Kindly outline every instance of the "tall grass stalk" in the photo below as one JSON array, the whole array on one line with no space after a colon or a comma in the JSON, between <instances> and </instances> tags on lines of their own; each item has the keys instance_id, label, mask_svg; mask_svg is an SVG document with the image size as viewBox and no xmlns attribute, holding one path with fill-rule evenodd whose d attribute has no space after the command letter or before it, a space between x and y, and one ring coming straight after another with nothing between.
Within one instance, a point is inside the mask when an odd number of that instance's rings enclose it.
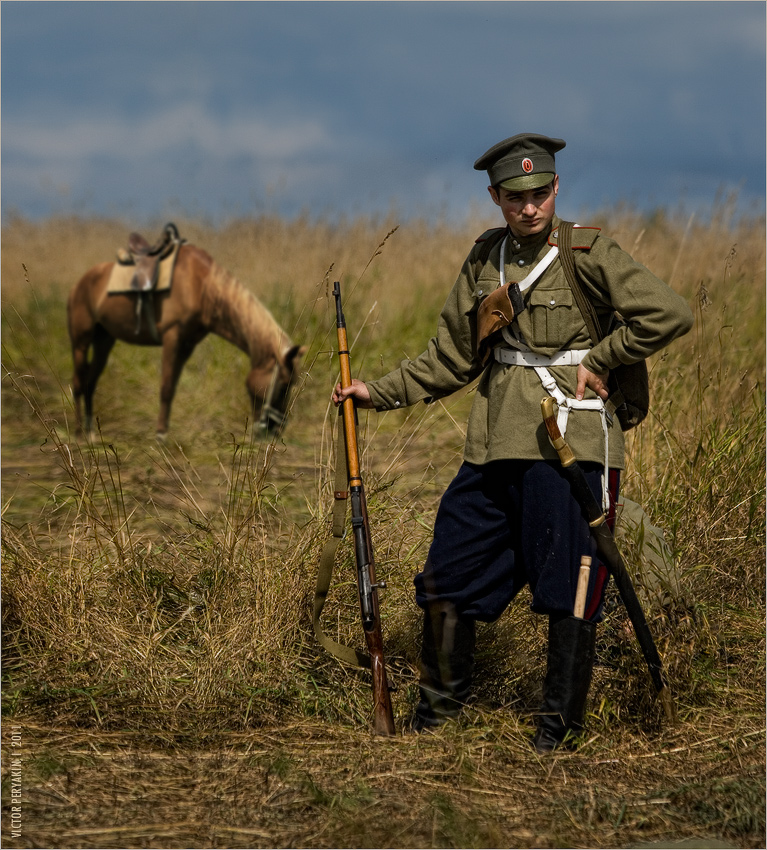
<instances>
[{"instance_id":1,"label":"tall grass stalk","mask_svg":"<svg viewBox=\"0 0 767 850\"><path fill-rule=\"evenodd\" d=\"M491 221L470 220L459 226L360 219L333 224L269 218L233 221L217 229L196 221L177 221L182 235L202 246L258 294L296 341L310 347L283 439L255 441L243 387L247 364L238 352L213 337L203 342L181 376L167 445L150 440L157 404L157 351L117 345L96 393L99 438L89 445L73 429L64 305L68 289L89 266L111 257L137 223L64 219L38 223L14 219L3 228L3 699L5 716L64 727L188 736L245 733L277 723L287 730L315 720L339 735L367 729L371 707L368 677L319 652L310 618L319 554L330 533L336 415L328 399L337 374L331 280L342 280L355 376L374 378L424 349L449 288L473 240ZM660 211L650 217L622 207L590 217L687 298L697 315L694 331L651 361L651 416L629 438L624 490L664 532L672 554L673 580L659 589L643 581L643 532L623 531L621 542L667 667L682 726L666 733L623 609L613 598L601 630L586 753L615 747L627 766L663 734L697 742L703 724L717 742L763 727L765 553L764 220L737 219L734 199L722 199L709 221ZM424 561L441 492L459 467L472 388L443 402L380 415L360 412L362 455L378 575L387 581L381 607L398 727L404 725L417 698L419 620L411 582ZM467 769L482 778L486 743L498 758L527 761L526 741L546 659L544 626L526 610L525 593L509 612L479 631L475 699L462 726L441 734L439 747L465 748ZM352 547L343 540L323 621L332 638L362 648ZM429 809L448 832L461 811L456 797ZM677 793L693 809L698 799L687 785ZM427 757L420 743L410 758Z\"/></svg>"}]
</instances>

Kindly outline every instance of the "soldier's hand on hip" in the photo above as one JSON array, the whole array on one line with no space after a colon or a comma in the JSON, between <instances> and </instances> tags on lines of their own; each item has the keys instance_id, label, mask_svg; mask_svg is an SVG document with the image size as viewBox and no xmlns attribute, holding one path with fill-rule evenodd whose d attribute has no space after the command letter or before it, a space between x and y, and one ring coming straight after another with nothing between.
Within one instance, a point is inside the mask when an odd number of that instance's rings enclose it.
<instances>
[{"instance_id":1,"label":"soldier's hand on hip","mask_svg":"<svg viewBox=\"0 0 767 850\"><path fill-rule=\"evenodd\" d=\"M607 387L608 373L597 374L592 372L580 363L577 368L577 385L575 397L580 401L583 397L587 387L594 391L598 396L604 400L608 399L608 391Z\"/></svg>"}]
</instances>

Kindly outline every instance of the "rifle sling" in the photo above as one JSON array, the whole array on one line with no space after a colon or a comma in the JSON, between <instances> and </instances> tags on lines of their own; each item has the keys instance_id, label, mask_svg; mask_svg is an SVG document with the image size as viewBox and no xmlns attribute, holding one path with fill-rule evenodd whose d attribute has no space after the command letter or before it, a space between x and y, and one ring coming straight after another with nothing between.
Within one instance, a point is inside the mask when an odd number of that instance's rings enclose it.
<instances>
[{"instance_id":1,"label":"rifle sling","mask_svg":"<svg viewBox=\"0 0 767 850\"><path fill-rule=\"evenodd\" d=\"M313 612L313 625L315 636L323 648L333 656L346 663L366 669L371 669L370 657L365 653L337 642L327 636L322 629L320 620L331 582L337 548L345 533L348 492L347 456L343 420L340 414L338 420L336 446L336 462L332 519L332 536L323 546L315 589Z\"/></svg>"}]
</instances>

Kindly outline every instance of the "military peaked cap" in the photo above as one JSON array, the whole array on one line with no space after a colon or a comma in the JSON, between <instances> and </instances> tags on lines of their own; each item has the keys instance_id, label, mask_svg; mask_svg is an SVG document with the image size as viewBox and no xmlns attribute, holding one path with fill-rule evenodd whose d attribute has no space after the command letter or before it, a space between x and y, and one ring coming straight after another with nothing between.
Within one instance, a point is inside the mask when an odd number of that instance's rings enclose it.
<instances>
[{"instance_id":1,"label":"military peaked cap","mask_svg":"<svg viewBox=\"0 0 767 850\"><path fill-rule=\"evenodd\" d=\"M492 147L474 163L474 170L487 170L492 187L500 184L503 188L514 190L523 190L536 188L546 185L553 180L556 172L554 154L566 146L565 141L537 134L522 133L501 141Z\"/></svg>"}]
</instances>

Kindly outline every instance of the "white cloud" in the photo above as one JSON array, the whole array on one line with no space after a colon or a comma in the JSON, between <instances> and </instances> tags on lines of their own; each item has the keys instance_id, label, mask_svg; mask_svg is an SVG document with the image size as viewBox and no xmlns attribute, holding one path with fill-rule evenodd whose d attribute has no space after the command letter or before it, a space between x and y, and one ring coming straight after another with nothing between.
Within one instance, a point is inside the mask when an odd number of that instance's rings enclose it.
<instances>
[{"instance_id":1,"label":"white cloud","mask_svg":"<svg viewBox=\"0 0 767 850\"><path fill-rule=\"evenodd\" d=\"M198 102L172 106L164 112L149 114L135 121L116 115L102 117L93 115L61 119L58 125L47 119L19 119L5 120L3 128L3 156L44 160L48 163L67 161L72 162L83 161L93 157L118 157L133 160L161 155L174 150L195 147L206 155L216 158L243 156L274 161L331 150L331 138L319 120L305 117L271 119L236 115L224 121L210 115Z\"/></svg>"}]
</instances>

